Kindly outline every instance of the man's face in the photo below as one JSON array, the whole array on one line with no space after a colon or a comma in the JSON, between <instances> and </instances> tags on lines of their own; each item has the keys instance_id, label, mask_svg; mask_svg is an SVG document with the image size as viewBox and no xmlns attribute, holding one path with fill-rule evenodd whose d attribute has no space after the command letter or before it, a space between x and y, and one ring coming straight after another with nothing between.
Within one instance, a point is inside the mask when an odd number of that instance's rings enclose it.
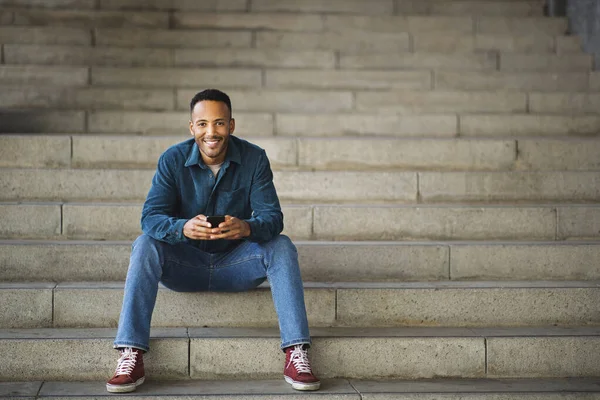
<instances>
[{"instance_id":1,"label":"man's face","mask_svg":"<svg viewBox=\"0 0 600 400\"><path fill-rule=\"evenodd\" d=\"M190 133L193 135L201 153L204 163L208 165L222 163L225 158L230 134L234 133L235 121L231 117L229 109L224 102L204 100L196 103L191 114L190 129Z\"/></svg>"}]
</instances>

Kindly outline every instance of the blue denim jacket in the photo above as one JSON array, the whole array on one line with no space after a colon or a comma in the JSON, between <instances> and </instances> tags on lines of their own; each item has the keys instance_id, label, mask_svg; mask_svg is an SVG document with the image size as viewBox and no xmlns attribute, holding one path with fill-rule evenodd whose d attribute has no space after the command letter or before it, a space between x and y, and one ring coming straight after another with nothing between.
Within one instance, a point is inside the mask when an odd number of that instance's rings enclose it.
<instances>
[{"instance_id":1,"label":"blue denim jacket","mask_svg":"<svg viewBox=\"0 0 600 400\"><path fill-rule=\"evenodd\" d=\"M173 146L164 152L159 159L156 172L142 211L141 223L143 232L154 239L173 244L183 242L188 242L210 253L227 251L239 244L240 240L217 240L209 241L189 239L183 235L183 226L190 219L200 214L209 216L227 214L248 221L252 233L246 240L261 242L269 241L283 231L283 215L273 182L273 175L265 151L257 146L234 136L230 136L226 157L216 178L203 161L199 150L193 138Z\"/></svg>"}]
</instances>

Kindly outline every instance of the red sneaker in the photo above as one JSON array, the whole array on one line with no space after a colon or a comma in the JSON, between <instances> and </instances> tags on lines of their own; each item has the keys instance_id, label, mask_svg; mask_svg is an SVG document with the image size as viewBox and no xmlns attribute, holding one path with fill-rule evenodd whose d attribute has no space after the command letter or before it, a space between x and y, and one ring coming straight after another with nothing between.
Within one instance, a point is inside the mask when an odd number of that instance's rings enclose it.
<instances>
[{"instance_id":1,"label":"red sneaker","mask_svg":"<svg viewBox=\"0 0 600 400\"><path fill-rule=\"evenodd\" d=\"M118 364L114 375L106 384L107 391L113 393L119 393L132 392L145 381L145 377L143 359L143 351L138 349L128 347L121 350L121 355L118 360Z\"/></svg>"},{"instance_id":2,"label":"red sneaker","mask_svg":"<svg viewBox=\"0 0 600 400\"><path fill-rule=\"evenodd\" d=\"M291 384L294 389L305 391L318 390L320 387L320 380L313 375L308 357L307 351L302 344L285 348L286 360L284 371L284 379Z\"/></svg>"}]
</instances>

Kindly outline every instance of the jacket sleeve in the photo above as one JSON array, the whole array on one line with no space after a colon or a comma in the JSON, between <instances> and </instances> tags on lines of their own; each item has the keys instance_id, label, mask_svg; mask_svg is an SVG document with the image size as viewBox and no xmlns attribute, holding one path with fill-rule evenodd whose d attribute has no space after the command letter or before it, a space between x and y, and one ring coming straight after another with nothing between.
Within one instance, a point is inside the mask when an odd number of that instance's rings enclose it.
<instances>
[{"instance_id":1,"label":"jacket sleeve","mask_svg":"<svg viewBox=\"0 0 600 400\"><path fill-rule=\"evenodd\" d=\"M183 234L183 227L188 220L176 218L178 213L180 201L175 172L176 166L174 160L169 158L167 153L163 153L159 159L156 171L152 180L152 184L142 210L141 225L143 232L154 239L172 244L183 242L187 240Z\"/></svg>"},{"instance_id":2,"label":"jacket sleeve","mask_svg":"<svg viewBox=\"0 0 600 400\"><path fill-rule=\"evenodd\" d=\"M283 215L273 181L273 174L271 170L269 161L264 150L263 150L259 158L251 186L250 193L250 205L252 209L252 217L245 221L249 223L251 230L251 235L246 239L256 242L265 242L271 240L283 231Z\"/></svg>"}]
</instances>

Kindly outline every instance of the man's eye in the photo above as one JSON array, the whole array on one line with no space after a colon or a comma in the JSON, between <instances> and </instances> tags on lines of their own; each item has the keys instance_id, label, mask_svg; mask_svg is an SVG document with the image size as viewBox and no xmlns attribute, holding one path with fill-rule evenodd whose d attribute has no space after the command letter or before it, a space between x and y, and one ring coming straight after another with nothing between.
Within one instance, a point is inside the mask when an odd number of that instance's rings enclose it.
<instances>
[{"instance_id":1,"label":"man's eye","mask_svg":"<svg viewBox=\"0 0 600 400\"><path fill-rule=\"evenodd\" d=\"M221 126L225 124L222 122L216 122L218 123L216 124Z\"/></svg>"},{"instance_id":2,"label":"man's eye","mask_svg":"<svg viewBox=\"0 0 600 400\"><path fill-rule=\"evenodd\" d=\"M198 126L202 127L206 126L206 123L199 123Z\"/></svg>"}]
</instances>

